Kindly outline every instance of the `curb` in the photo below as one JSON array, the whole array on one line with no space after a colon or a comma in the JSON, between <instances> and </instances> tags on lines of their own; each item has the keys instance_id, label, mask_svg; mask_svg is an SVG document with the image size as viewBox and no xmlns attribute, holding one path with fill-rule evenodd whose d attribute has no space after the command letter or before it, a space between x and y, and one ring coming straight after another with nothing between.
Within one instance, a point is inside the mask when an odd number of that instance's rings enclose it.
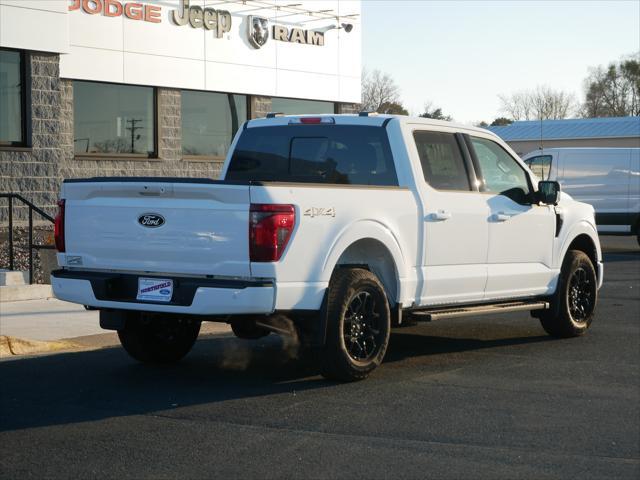
<instances>
[{"instance_id":1,"label":"curb","mask_svg":"<svg viewBox=\"0 0 640 480\"><path fill-rule=\"evenodd\" d=\"M0 286L0 297L2 303L9 302L35 300L42 300L54 297L53 296L52 287L48 284L33 284L31 285L14 285Z\"/></svg>"},{"instance_id":2,"label":"curb","mask_svg":"<svg viewBox=\"0 0 640 480\"><path fill-rule=\"evenodd\" d=\"M105 331L101 333L48 341L31 340L5 335L0 335L0 359L16 358L23 356L52 353L75 352L84 352L114 347L120 345L116 332ZM208 324L201 329L201 335L231 335L231 329L228 325L206 322Z\"/></svg>"},{"instance_id":3,"label":"curb","mask_svg":"<svg viewBox=\"0 0 640 480\"><path fill-rule=\"evenodd\" d=\"M4 358L22 355L27 355L65 350L72 350L82 347L79 345L69 341L42 341L28 340L2 335L0 338L0 358Z\"/></svg>"}]
</instances>

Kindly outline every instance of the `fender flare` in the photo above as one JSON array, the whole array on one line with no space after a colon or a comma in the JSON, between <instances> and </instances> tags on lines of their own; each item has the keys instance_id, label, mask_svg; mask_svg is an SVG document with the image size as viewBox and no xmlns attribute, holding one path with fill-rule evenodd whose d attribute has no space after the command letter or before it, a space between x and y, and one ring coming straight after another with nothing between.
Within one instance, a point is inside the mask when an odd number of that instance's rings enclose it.
<instances>
[{"instance_id":1,"label":"fender flare","mask_svg":"<svg viewBox=\"0 0 640 480\"><path fill-rule=\"evenodd\" d=\"M580 235L584 234L589 236L595 246L597 259L598 262L602 261L602 254L598 234L596 228L590 223L583 220L572 226L570 230L564 236L557 260L558 268L561 268L564 259L572 242Z\"/></svg>"},{"instance_id":2,"label":"fender flare","mask_svg":"<svg viewBox=\"0 0 640 480\"><path fill-rule=\"evenodd\" d=\"M330 248L323 262L321 274L321 281L329 282L332 274L342 254L352 245L358 241L367 239L371 239L377 241L385 247L393 259L396 278L397 297L401 299L402 279L407 277L405 257L403 253L397 238L390 229L380 222L369 219L354 222L346 226L337 236Z\"/></svg>"}]
</instances>

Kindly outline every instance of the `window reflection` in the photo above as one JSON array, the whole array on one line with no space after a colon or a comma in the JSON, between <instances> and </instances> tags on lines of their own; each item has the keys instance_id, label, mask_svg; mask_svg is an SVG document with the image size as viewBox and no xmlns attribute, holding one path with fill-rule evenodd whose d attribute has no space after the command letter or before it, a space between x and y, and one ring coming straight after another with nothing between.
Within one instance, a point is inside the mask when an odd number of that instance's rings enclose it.
<instances>
[{"instance_id":1,"label":"window reflection","mask_svg":"<svg viewBox=\"0 0 640 480\"><path fill-rule=\"evenodd\" d=\"M22 101L23 90L21 56L20 52L5 50L0 50L0 144L18 144L23 143L23 130L22 126L23 122Z\"/></svg>"},{"instance_id":2,"label":"window reflection","mask_svg":"<svg viewBox=\"0 0 640 480\"><path fill-rule=\"evenodd\" d=\"M154 91L153 87L147 87L74 81L74 150L76 154L129 154L153 156L155 152Z\"/></svg>"},{"instance_id":3,"label":"window reflection","mask_svg":"<svg viewBox=\"0 0 640 480\"><path fill-rule=\"evenodd\" d=\"M330 102L309 100L302 100L286 98L272 98L272 104L271 111L282 113L286 115L315 114L330 114L334 113L334 103Z\"/></svg>"},{"instance_id":4,"label":"window reflection","mask_svg":"<svg viewBox=\"0 0 640 480\"><path fill-rule=\"evenodd\" d=\"M247 118L247 105L246 96L241 95L192 91L182 91L182 147L184 156L206 156L218 158L223 158L226 154L234 136L238 129Z\"/></svg>"}]
</instances>

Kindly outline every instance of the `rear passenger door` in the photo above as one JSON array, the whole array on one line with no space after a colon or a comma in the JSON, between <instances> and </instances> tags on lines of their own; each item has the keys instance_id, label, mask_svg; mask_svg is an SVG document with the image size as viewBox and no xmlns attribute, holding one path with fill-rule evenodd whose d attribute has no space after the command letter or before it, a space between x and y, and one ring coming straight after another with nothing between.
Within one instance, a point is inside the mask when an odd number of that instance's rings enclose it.
<instances>
[{"instance_id":1,"label":"rear passenger door","mask_svg":"<svg viewBox=\"0 0 640 480\"><path fill-rule=\"evenodd\" d=\"M424 234L422 272L423 279L421 305L430 305L479 301L483 298L487 271L486 263L488 234L487 218L489 211L483 195L478 191L467 148L461 135L454 132L422 130L416 129L412 133L422 172L416 172L416 178L422 200Z\"/></svg>"},{"instance_id":2,"label":"rear passenger door","mask_svg":"<svg viewBox=\"0 0 640 480\"><path fill-rule=\"evenodd\" d=\"M555 212L552 206L540 205L533 202L533 188L530 177L521 164L498 143L491 139L472 136L466 138L479 176L482 182L481 186L488 211L488 273L485 295L487 300L523 297L548 293L554 274L552 270L552 250L555 233Z\"/></svg>"}]
</instances>

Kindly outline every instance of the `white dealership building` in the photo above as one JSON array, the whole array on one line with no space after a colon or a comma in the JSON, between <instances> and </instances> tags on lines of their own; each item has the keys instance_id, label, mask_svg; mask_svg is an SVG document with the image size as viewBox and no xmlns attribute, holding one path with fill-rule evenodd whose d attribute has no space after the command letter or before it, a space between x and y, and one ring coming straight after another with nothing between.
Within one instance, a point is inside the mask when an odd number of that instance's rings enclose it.
<instances>
[{"instance_id":1,"label":"white dealership building","mask_svg":"<svg viewBox=\"0 0 640 480\"><path fill-rule=\"evenodd\" d=\"M246 119L263 116L271 110L286 113L314 113L353 112L360 99L361 50L360 1L348 0L281 1L277 0L0 0L0 191L19 193L40 207L53 208L61 178L101 175L189 176L216 177L233 135ZM6 216L6 205L0 205L0 216Z\"/></svg>"}]
</instances>

